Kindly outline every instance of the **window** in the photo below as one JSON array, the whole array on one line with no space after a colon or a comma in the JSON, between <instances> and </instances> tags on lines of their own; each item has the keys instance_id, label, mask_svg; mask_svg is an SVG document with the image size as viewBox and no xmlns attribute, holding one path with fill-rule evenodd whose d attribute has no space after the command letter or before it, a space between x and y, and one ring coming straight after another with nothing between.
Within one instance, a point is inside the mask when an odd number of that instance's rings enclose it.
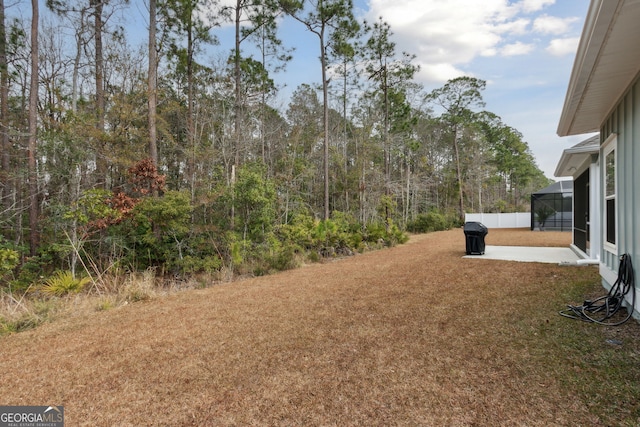
<instances>
[{"instance_id":1,"label":"window","mask_svg":"<svg viewBox=\"0 0 640 427\"><path fill-rule=\"evenodd\" d=\"M603 151L604 163L603 179L604 177L604 195L605 203L603 229L604 233L604 245L606 249L616 253L616 243L617 233L616 214L617 210L616 203L617 188L616 175L617 162L616 161L617 141L615 135L606 140Z\"/></svg>"}]
</instances>

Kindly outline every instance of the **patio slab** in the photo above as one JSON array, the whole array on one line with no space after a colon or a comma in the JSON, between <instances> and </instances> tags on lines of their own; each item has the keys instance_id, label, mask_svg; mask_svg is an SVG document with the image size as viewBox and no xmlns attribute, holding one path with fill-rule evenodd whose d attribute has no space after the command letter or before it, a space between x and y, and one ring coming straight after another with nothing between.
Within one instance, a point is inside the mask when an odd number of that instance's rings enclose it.
<instances>
[{"instance_id":1,"label":"patio slab","mask_svg":"<svg viewBox=\"0 0 640 427\"><path fill-rule=\"evenodd\" d=\"M563 247L534 247L512 246L491 246L487 245L485 248L485 255L466 255L462 258L472 258L527 262L554 263L554 264L567 263L575 263L579 258L574 251L569 248Z\"/></svg>"}]
</instances>

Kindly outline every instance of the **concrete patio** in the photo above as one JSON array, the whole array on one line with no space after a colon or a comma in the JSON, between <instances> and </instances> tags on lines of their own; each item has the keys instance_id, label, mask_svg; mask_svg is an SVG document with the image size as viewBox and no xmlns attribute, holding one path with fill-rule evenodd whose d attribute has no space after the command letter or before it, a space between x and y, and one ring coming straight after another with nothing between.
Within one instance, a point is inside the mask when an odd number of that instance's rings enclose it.
<instances>
[{"instance_id":1,"label":"concrete patio","mask_svg":"<svg viewBox=\"0 0 640 427\"><path fill-rule=\"evenodd\" d=\"M497 246L487 245L485 248L485 254L481 255L466 255L462 258L474 258L500 260L524 262L530 262L551 263L558 264L575 263L579 258L574 251L567 247L536 247L514 246Z\"/></svg>"}]
</instances>

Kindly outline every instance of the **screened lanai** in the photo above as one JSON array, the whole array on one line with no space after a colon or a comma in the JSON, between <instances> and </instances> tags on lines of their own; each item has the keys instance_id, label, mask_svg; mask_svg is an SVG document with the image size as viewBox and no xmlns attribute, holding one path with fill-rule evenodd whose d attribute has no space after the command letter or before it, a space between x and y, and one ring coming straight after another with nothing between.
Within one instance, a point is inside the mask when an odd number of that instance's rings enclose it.
<instances>
[{"instance_id":1,"label":"screened lanai","mask_svg":"<svg viewBox=\"0 0 640 427\"><path fill-rule=\"evenodd\" d=\"M545 230L568 231L572 231L572 211L573 181L559 181L531 195L531 230Z\"/></svg>"}]
</instances>

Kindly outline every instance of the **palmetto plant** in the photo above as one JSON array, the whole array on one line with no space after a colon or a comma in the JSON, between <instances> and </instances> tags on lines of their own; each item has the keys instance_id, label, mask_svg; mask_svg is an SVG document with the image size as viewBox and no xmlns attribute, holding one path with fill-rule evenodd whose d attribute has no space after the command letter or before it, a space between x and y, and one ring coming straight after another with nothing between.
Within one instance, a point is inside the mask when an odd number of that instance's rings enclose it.
<instances>
[{"instance_id":1,"label":"palmetto plant","mask_svg":"<svg viewBox=\"0 0 640 427\"><path fill-rule=\"evenodd\" d=\"M549 206L545 204L544 204L538 208L535 213L537 217L540 227L541 230L543 230L546 222L552 215L556 213L554 209Z\"/></svg>"},{"instance_id":2,"label":"palmetto plant","mask_svg":"<svg viewBox=\"0 0 640 427\"><path fill-rule=\"evenodd\" d=\"M60 296L70 293L79 293L87 284L91 282L91 278L89 277L75 278L71 271L58 271L45 281L45 282L41 289L42 292L49 295Z\"/></svg>"}]
</instances>

